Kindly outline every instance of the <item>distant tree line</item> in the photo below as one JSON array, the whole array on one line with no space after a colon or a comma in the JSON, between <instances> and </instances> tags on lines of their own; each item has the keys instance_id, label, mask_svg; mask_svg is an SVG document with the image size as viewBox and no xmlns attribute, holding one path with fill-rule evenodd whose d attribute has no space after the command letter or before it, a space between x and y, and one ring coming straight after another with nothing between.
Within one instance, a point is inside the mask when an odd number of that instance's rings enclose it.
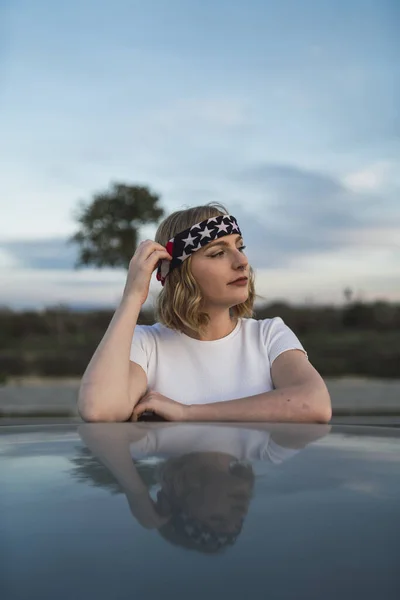
<instances>
[{"instance_id":1,"label":"distant tree line","mask_svg":"<svg viewBox=\"0 0 400 600\"><path fill-rule=\"evenodd\" d=\"M326 306L293 306L284 302L268 304L257 308L255 318L262 319L280 316L299 338L308 352L312 364L325 376L358 375L377 377L400 378L400 304L384 302L365 303L357 301L348 303L342 307ZM31 375L46 376L81 376L110 322L114 311L110 310L76 311L61 305L38 311L17 312L5 307L0 310L0 378L4 381L10 377ZM154 324L154 314L150 310L140 312L139 324Z\"/></svg>"},{"instance_id":2,"label":"distant tree line","mask_svg":"<svg viewBox=\"0 0 400 600\"><path fill-rule=\"evenodd\" d=\"M382 301L367 304L353 299L352 289L347 287L344 291L345 303L344 307L292 306L284 302L264 305L256 310L256 318L260 319L280 316L298 336L306 349L311 361L321 374L327 376L354 375L400 378L400 305ZM39 311L16 312L6 307L0 310L0 382L14 376L36 375L41 376L81 376L113 317L113 310L74 311L66 306L58 306ZM160 204L160 197L146 186L113 183L108 190L96 193L87 204L81 202L75 216L79 229L68 241L78 245L78 257L75 267L90 266L98 268L107 267L127 267L137 247L141 226L157 224L164 215L164 209ZM139 324L152 324L155 318L151 311L141 311Z\"/></svg>"}]
</instances>

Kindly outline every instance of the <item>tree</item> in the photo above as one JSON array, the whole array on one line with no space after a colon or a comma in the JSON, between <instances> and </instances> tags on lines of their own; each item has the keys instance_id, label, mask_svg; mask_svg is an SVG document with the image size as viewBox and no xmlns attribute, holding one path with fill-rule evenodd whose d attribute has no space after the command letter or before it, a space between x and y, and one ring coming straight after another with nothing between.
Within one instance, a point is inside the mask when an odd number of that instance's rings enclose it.
<instances>
[{"instance_id":1,"label":"tree","mask_svg":"<svg viewBox=\"0 0 400 600\"><path fill-rule=\"evenodd\" d=\"M350 287L346 287L343 292L345 298L347 303L350 303L352 299L353 295L353 291Z\"/></svg>"},{"instance_id":2,"label":"tree","mask_svg":"<svg viewBox=\"0 0 400 600\"><path fill-rule=\"evenodd\" d=\"M131 259L138 245L138 237L140 226L151 223L157 223L164 214L164 210L159 204L159 196L151 192L147 187L135 185L131 186L119 183L113 183L110 190L95 195L90 203L86 205L81 202L74 217L80 225L80 230L69 239L69 243L77 243L80 247L80 253L74 268L86 265L93 265L100 268L106 266L128 268Z\"/></svg>"},{"instance_id":3,"label":"tree","mask_svg":"<svg viewBox=\"0 0 400 600\"><path fill-rule=\"evenodd\" d=\"M85 446L80 446L76 448L75 456L70 459L73 466L71 470L71 474L78 482L95 487L106 489L112 494L116 494L123 493L123 490L111 471ZM138 463L135 462L135 466L140 476L148 489L157 484L156 467L154 464Z\"/></svg>"}]
</instances>

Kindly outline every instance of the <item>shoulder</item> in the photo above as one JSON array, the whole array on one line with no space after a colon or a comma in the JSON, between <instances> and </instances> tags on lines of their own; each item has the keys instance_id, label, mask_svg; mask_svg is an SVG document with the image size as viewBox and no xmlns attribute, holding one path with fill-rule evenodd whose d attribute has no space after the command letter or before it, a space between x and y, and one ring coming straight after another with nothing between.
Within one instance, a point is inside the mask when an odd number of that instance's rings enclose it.
<instances>
[{"instance_id":1,"label":"shoulder","mask_svg":"<svg viewBox=\"0 0 400 600\"><path fill-rule=\"evenodd\" d=\"M175 331L157 322L152 325L136 325L134 332L134 338L145 342L152 343L158 342L165 339L170 339L176 335Z\"/></svg>"},{"instance_id":2,"label":"shoulder","mask_svg":"<svg viewBox=\"0 0 400 600\"><path fill-rule=\"evenodd\" d=\"M260 320L260 327L263 332L267 337L275 333L279 332L283 332L289 330L289 328L280 316L276 316L274 317Z\"/></svg>"},{"instance_id":3,"label":"shoulder","mask_svg":"<svg viewBox=\"0 0 400 600\"><path fill-rule=\"evenodd\" d=\"M264 324L265 332L265 341L270 359L271 364L281 354L289 350L297 349L303 351L308 360L308 355L306 350L294 331L285 323L281 317L273 317L275 318L265 320L268 321Z\"/></svg>"},{"instance_id":4,"label":"shoulder","mask_svg":"<svg viewBox=\"0 0 400 600\"><path fill-rule=\"evenodd\" d=\"M274 317L272 318L259 319L249 318L243 318L242 323L243 329L247 332L260 334L265 339L274 332L288 328L284 322L281 317Z\"/></svg>"},{"instance_id":5,"label":"shoulder","mask_svg":"<svg viewBox=\"0 0 400 600\"><path fill-rule=\"evenodd\" d=\"M276 317L257 320L253 319L245 320L245 327L250 331L253 338L257 335L263 347L266 348L271 364L279 355L287 350L296 349L300 349L308 356L306 351L294 331L285 323L281 317L277 316Z\"/></svg>"},{"instance_id":6,"label":"shoulder","mask_svg":"<svg viewBox=\"0 0 400 600\"><path fill-rule=\"evenodd\" d=\"M170 343L175 332L159 323L156 323L152 325L136 325L133 334L131 344L130 359L135 362L137 362L142 366L143 366L139 358L150 360L150 357L160 352L164 348L170 347Z\"/></svg>"}]
</instances>

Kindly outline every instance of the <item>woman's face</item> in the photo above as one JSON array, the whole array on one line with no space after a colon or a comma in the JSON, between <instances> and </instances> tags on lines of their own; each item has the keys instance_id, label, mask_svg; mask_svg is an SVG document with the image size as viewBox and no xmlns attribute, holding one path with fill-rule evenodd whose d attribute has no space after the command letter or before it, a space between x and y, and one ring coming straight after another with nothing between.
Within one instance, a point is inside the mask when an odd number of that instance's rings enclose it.
<instances>
[{"instance_id":1,"label":"woman's face","mask_svg":"<svg viewBox=\"0 0 400 600\"><path fill-rule=\"evenodd\" d=\"M247 514L252 493L252 478L235 475L230 472L230 465L235 458L227 454L216 452L189 458L187 463L174 475L172 484L174 492L174 497L178 498L181 507L191 515L204 523L214 531L228 533L232 533L238 530L242 521Z\"/></svg>"},{"instance_id":2,"label":"woman's face","mask_svg":"<svg viewBox=\"0 0 400 600\"><path fill-rule=\"evenodd\" d=\"M201 290L205 306L221 306L230 308L246 301L249 293L249 263L244 251L243 238L237 234L231 234L211 242L191 255L191 270L194 277ZM231 282L245 276L248 280L242 285L235 285Z\"/></svg>"},{"instance_id":3,"label":"woman's face","mask_svg":"<svg viewBox=\"0 0 400 600\"><path fill-rule=\"evenodd\" d=\"M225 472L220 472L216 471L215 474L209 474L206 485L188 496L186 500L188 512L195 517L207 525L212 530L225 533L234 533L240 526L248 511L251 495L250 483L246 481Z\"/></svg>"}]
</instances>

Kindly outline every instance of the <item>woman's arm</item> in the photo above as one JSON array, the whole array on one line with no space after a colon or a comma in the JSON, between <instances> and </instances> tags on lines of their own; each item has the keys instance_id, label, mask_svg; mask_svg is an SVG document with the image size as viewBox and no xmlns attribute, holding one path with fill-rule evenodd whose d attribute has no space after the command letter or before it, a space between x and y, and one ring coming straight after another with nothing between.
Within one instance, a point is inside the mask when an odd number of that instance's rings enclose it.
<instances>
[{"instance_id":1,"label":"woman's arm","mask_svg":"<svg viewBox=\"0 0 400 600\"><path fill-rule=\"evenodd\" d=\"M141 367L130 361L130 350L134 331L141 306L134 295L123 299L116 311L103 338L95 352L84 373L80 386L78 398L78 410L81 417L86 421L125 421L130 417L135 403L145 391L147 386L147 378Z\"/></svg>"},{"instance_id":2,"label":"woman's arm","mask_svg":"<svg viewBox=\"0 0 400 600\"><path fill-rule=\"evenodd\" d=\"M332 427L328 424L289 423L259 422L254 423L250 422L238 422L234 423L217 421L207 423L207 427L244 429L250 431L264 432L270 435L270 438L277 444L285 448L300 449L305 447L309 444L318 440L326 436L330 433Z\"/></svg>"},{"instance_id":3,"label":"woman's arm","mask_svg":"<svg viewBox=\"0 0 400 600\"><path fill-rule=\"evenodd\" d=\"M145 431L139 431L133 424L117 423L107 423L105 424L84 424L78 426L78 433L85 444L90 450L112 473L118 482L125 491L131 491L142 492L147 490L134 465L129 449L130 442L138 441L147 436Z\"/></svg>"},{"instance_id":4,"label":"woman's arm","mask_svg":"<svg viewBox=\"0 0 400 600\"><path fill-rule=\"evenodd\" d=\"M255 395L223 402L218 402L201 405L189 405L186 416L186 420L203 421L215 420L238 421L258 421L312 423L328 423L332 415L331 402L329 392L323 379L310 363L304 353L299 350L290 350L284 352L274 360L271 369L272 380L276 389Z\"/></svg>"},{"instance_id":5,"label":"woman's arm","mask_svg":"<svg viewBox=\"0 0 400 600\"><path fill-rule=\"evenodd\" d=\"M126 496L131 511L134 517L146 528L158 528L167 522L168 518L161 517L155 509L154 503L150 496L147 488L137 470L131 455L129 447L130 443L138 441L146 436L146 429L131 424L119 423L108 423L106 424L83 424L78 427L78 432L82 440L92 453L113 475L121 487Z\"/></svg>"},{"instance_id":6,"label":"woman's arm","mask_svg":"<svg viewBox=\"0 0 400 600\"><path fill-rule=\"evenodd\" d=\"M147 378L143 369L130 360L131 343L141 307L147 299L152 272L156 269L159 260L172 258L163 246L149 239L140 244L130 262L122 300L114 315L106 332L83 375L78 398L78 412L85 421L128 421L135 404L147 389Z\"/></svg>"}]
</instances>

